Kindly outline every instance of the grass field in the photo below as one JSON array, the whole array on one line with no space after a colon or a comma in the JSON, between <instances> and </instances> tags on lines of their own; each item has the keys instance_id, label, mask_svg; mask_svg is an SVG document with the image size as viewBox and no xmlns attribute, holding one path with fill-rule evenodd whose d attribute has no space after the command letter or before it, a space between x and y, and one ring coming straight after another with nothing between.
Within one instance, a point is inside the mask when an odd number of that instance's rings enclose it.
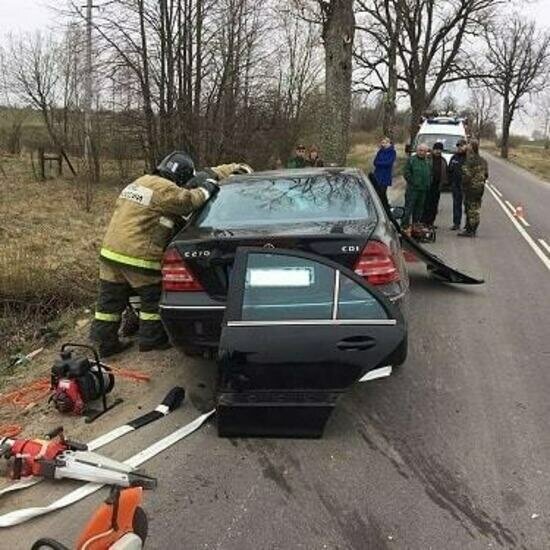
<instances>
[{"instance_id":1,"label":"grass field","mask_svg":"<svg viewBox=\"0 0 550 550\"><path fill-rule=\"evenodd\" d=\"M550 150L545 149L541 146L535 145L523 145L509 150L509 161L522 167L530 171L548 181L550 181ZM493 144L484 144L483 148L498 156L500 150Z\"/></svg>"},{"instance_id":2,"label":"grass field","mask_svg":"<svg viewBox=\"0 0 550 550\"><path fill-rule=\"evenodd\" d=\"M0 368L7 357L15 353L30 351L61 330L64 316L73 310L93 305L97 278L97 253L117 195L123 184L101 183L94 188L92 212L83 211L82 189L77 181L63 178L38 182L34 180L29 158L4 157L2 163L5 175L0 174ZM114 180L113 174L106 173L106 180Z\"/></svg>"}]
</instances>

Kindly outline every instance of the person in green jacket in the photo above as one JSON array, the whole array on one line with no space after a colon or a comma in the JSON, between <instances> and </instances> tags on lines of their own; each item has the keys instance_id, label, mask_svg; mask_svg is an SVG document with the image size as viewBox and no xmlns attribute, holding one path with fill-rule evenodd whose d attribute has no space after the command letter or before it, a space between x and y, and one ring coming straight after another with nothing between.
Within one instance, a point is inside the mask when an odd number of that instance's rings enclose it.
<instances>
[{"instance_id":1,"label":"person in green jacket","mask_svg":"<svg viewBox=\"0 0 550 550\"><path fill-rule=\"evenodd\" d=\"M412 155L407 161L405 166L404 175L407 185L405 195L405 210L402 225L403 230L410 231L410 221L412 215L412 223L417 224L421 221L427 194L431 184L432 170L432 165L431 160L428 156L429 148L427 144L422 143L417 146L416 155Z\"/></svg>"},{"instance_id":2,"label":"person in green jacket","mask_svg":"<svg viewBox=\"0 0 550 550\"><path fill-rule=\"evenodd\" d=\"M304 168L307 166L306 149L304 145L297 145L295 149L295 155L288 159L286 167L289 168Z\"/></svg>"}]
</instances>

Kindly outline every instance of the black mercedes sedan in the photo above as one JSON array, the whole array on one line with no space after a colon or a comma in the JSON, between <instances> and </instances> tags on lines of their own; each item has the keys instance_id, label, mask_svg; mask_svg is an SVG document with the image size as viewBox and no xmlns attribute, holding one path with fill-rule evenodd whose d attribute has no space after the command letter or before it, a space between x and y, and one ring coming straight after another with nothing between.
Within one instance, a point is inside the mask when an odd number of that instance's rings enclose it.
<instances>
[{"instance_id":1,"label":"black mercedes sedan","mask_svg":"<svg viewBox=\"0 0 550 550\"><path fill-rule=\"evenodd\" d=\"M217 349L220 339L222 323L227 304L229 286L237 250L244 247L262 248L267 252L285 250L307 253L329 260L357 275L389 302L400 306L408 291L409 283L398 231L389 219L370 182L360 170L352 168L308 168L302 169L259 172L253 174L233 176L224 181L217 196L189 219L186 225L175 237L166 252L163 263L163 293L161 301L161 317L174 345L190 355ZM266 309L283 317L312 317L321 320L330 308L321 277L315 279L313 267L300 272L293 257L277 256L277 269L269 274L273 284L290 276L292 280L285 296L276 296L271 286L272 303L264 305ZM355 301L350 294L347 306L351 315L361 315L362 298ZM270 288L268 283L263 282L264 290Z\"/></svg>"},{"instance_id":2,"label":"black mercedes sedan","mask_svg":"<svg viewBox=\"0 0 550 550\"><path fill-rule=\"evenodd\" d=\"M173 343L188 354L216 352L218 374L214 396L219 436L320 437L339 397L357 381L367 381L389 376L393 368L404 363L407 355L407 328L402 309L410 287L402 248L427 265L430 275L450 283L479 284L483 282L453 268L400 231L398 209L389 214L382 205L372 185L360 170L345 168L314 168L267 172L235 176L224 181L217 196L194 214L168 247L163 262L162 319Z\"/></svg>"}]
</instances>

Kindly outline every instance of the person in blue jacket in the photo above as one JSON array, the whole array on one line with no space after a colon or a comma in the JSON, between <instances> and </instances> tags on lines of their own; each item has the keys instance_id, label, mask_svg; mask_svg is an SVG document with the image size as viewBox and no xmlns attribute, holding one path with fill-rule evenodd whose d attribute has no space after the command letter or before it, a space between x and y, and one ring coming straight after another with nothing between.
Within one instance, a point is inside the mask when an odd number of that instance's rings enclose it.
<instances>
[{"instance_id":1,"label":"person in blue jacket","mask_svg":"<svg viewBox=\"0 0 550 550\"><path fill-rule=\"evenodd\" d=\"M393 168L396 158L396 152L391 140L387 137L383 137L380 143L380 147L373 161L374 169L374 179L376 183L375 187L377 192L385 207L389 209L389 205L387 197L387 188L392 185L392 176Z\"/></svg>"}]
</instances>

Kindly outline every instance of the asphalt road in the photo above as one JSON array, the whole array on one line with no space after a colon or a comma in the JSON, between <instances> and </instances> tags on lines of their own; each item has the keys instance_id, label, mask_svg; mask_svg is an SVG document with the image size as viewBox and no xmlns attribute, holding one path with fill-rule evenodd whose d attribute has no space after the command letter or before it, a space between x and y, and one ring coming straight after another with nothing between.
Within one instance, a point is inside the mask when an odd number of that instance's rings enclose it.
<instances>
[{"instance_id":1,"label":"asphalt road","mask_svg":"<svg viewBox=\"0 0 550 550\"><path fill-rule=\"evenodd\" d=\"M485 278L487 284L477 287L450 286L429 279L420 264L411 264L410 347L408 363L394 377L357 386L341 401L322 440L219 440L212 423L147 464L147 471L159 476L160 488L146 495L145 507L150 517L149 549L179 549L423 549L550 548L550 271L494 198L524 204L528 227L521 225L537 242L540 237L550 244L550 185L496 160L489 161L495 191L486 193L478 239L460 239L447 229L451 221L449 194L443 196L437 244L430 246L456 266ZM24 548L40 533L70 541L98 499L92 498L60 513L2 532L2 547ZM124 457L198 414L190 407L164 423L135 434L112 452ZM182 366L182 378L194 385L210 376L208 364L188 363ZM27 504L40 500L35 496L27 496Z\"/></svg>"}]
</instances>

